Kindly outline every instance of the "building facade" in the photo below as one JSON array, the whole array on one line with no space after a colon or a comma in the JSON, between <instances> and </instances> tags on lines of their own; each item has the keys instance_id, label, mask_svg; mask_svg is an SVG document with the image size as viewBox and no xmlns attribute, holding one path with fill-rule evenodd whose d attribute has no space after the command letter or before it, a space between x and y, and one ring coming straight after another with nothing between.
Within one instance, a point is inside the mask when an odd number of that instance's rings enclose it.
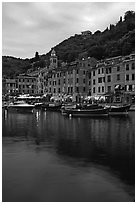
<instances>
[{"instance_id":1,"label":"building facade","mask_svg":"<svg viewBox=\"0 0 137 204\"><path fill-rule=\"evenodd\" d=\"M88 96L101 96L110 93L115 92L115 89L120 86L124 91L129 93L135 95L135 54L131 54L123 57L121 56L106 59L98 61L94 58L90 57L79 59L73 62L69 63L64 63L60 66L58 66L58 58L54 49L52 49L50 59L50 63L49 67L39 68L35 71L31 72L27 74L22 74L17 77L17 79L6 79L6 93L10 93L15 92L33 95L34 94L48 94L54 97L61 99L70 95L73 101L79 101L84 98Z\"/></svg>"}]
</instances>

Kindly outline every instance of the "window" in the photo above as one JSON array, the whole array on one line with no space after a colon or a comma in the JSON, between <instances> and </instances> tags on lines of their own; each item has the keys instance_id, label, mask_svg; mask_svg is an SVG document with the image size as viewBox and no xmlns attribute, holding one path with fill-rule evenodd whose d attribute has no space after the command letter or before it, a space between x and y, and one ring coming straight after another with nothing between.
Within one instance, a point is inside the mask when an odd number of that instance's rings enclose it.
<instances>
[{"instance_id":1,"label":"window","mask_svg":"<svg viewBox=\"0 0 137 204\"><path fill-rule=\"evenodd\" d=\"M79 82L79 78L77 78L76 82L78 83Z\"/></svg>"},{"instance_id":2,"label":"window","mask_svg":"<svg viewBox=\"0 0 137 204\"><path fill-rule=\"evenodd\" d=\"M129 70L129 64L126 64L126 70Z\"/></svg>"},{"instance_id":3,"label":"window","mask_svg":"<svg viewBox=\"0 0 137 204\"><path fill-rule=\"evenodd\" d=\"M93 76L95 76L95 71L93 71Z\"/></svg>"},{"instance_id":4,"label":"window","mask_svg":"<svg viewBox=\"0 0 137 204\"><path fill-rule=\"evenodd\" d=\"M129 91L132 91L132 85L129 85Z\"/></svg>"},{"instance_id":5,"label":"window","mask_svg":"<svg viewBox=\"0 0 137 204\"><path fill-rule=\"evenodd\" d=\"M116 97L115 100L116 104L117 103L121 102L121 97Z\"/></svg>"},{"instance_id":6,"label":"window","mask_svg":"<svg viewBox=\"0 0 137 204\"><path fill-rule=\"evenodd\" d=\"M84 93L86 89L84 88L86 87L83 87L83 91Z\"/></svg>"},{"instance_id":7,"label":"window","mask_svg":"<svg viewBox=\"0 0 137 204\"><path fill-rule=\"evenodd\" d=\"M135 74L132 74L132 80L135 80Z\"/></svg>"},{"instance_id":8,"label":"window","mask_svg":"<svg viewBox=\"0 0 137 204\"><path fill-rule=\"evenodd\" d=\"M101 77L99 78L98 79L98 83L102 83L102 77Z\"/></svg>"},{"instance_id":9,"label":"window","mask_svg":"<svg viewBox=\"0 0 137 204\"><path fill-rule=\"evenodd\" d=\"M91 81L89 81L89 85L91 85Z\"/></svg>"},{"instance_id":10,"label":"window","mask_svg":"<svg viewBox=\"0 0 137 204\"><path fill-rule=\"evenodd\" d=\"M98 69L98 74L100 74L100 69Z\"/></svg>"},{"instance_id":11,"label":"window","mask_svg":"<svg viewBox=\"0 0 137 204\"><path fill-rule=\"evenodd\" d=\"M120 71L120 66L117 66L117 71Z\"/></svg>"},{"instance_id":12,"label":"window","mask_svg":"<svg viewBox=\"0 0 137 204\"><path fill-rule=\"evenodd\" d=\"M77 75L79 72L79 70L77 70Z\"/></svg>"},{"instance_id":13,"label":"window","mask_svg":"<svg viewBox=\"0 0 137 204\"><path fill-rule=\"evenodd\" d=\"M96 82L94 78L93 80L93 84L94 86Z\"/></svg>"},{"instance_id":14,"label":"window","mask_svg":"<svg viewBox=\"0 0 137 204\"><path fill-rule=\"evenodd\" d=\"M83 79L83 83L85 83L85 79Z\"/></svg>"},{"instance_id":15,"label":"window","mask_svg":"<svg viewBox=\"0 0 137 204\"><path fill-rule=\"evenodd\" d=\"M129 81L129 75L126 75L126 81Z\"/></svg>"},{"instance_id":16,"label":"window","mask_svg":"<svg viewBox=\"0 0 137 204\"><path fill-rule=\"evenodd\" d=\"M60 85L60 78L58 81L58 85Z\"/></svg>"},{"instance_id":17,"label":"window","mask_svg":"<svg viewBox=\"0 0 137 204\"><path fill-rule=\"evenodd\" d=\"M102 92L104 92L104 86L102 86Z\"/></svg>"},{"instance_id":18,"label":"window","mask_svg":"<svg viewBox=\"0 0 137 204\"><path fill-rule=\"evenodd\" d=\"M65 83L65 78L64 80L64 85Z\"/></svg>"},{"instance_id":19,"label":"window","mask_svg":"<svg viewBox=\"0 0 137 204\"><path fill-rule=\"evenodd\" d=\"M79 87L76 87L76 92L79 93Z\"/></svg>"},{"instance_id":20,"label":"window","mask_svg":"<svg viewBox=\"0 0 137 204\"><path fill-rule=\"evenodd\" d=\"M98 87L98 91L100 94L100 87Z\"/></svg>"},{"instance_id":21,"label":"window","mask_svg":"<svg viewBox=\"0 0 137 204\"><path fill-rule=\"evenodd\" d=\"M108 70L109 72L110 74L111 72L111 68L110 66Z\"/></svg>"},{"instance_id":22,"label":"window","mask_svg":"<svg viewBox=\"0 0 137 204\"><path fill-rule=\"evenodd\" d=\"M56 63L56 59L53 59L53 63Z\"/></svg>"},{"instance_id":23,"label":"window","mask_svg":"<svg viewBox=\"0 0 137 204\"><path fill-rule=\"evenodd\" d=\"M93 93L95 93L95 86L93 89Z\"/></svg>"},{"instance_id":24,"label":"window","mask_svg":"<svg viewBox=\"0 0 137 204\"><path fill-rule=\"evenodd\" d=\"M58 88L58 93L60 93L60 88Z\"/></svg>"},{"instance_id":25,"label":"window","mask_svg":"<svg viewBox=\"0 0 137 204\"><path fill-rule=\"evenodd\" d=\"M83 72L83 75L85 75L85 69Z\"/></svg>"},{"instance_id":26,"label":"window","mask_svg":"<svg viewBox=\"0 0 137 204\"><path fill-rule=\"evenodd\" d=\"M111 67L110 67L106 69L106 74L107 74L111 73L112 69L111 71Z\"/></svg>"},{"instance_id":27,"label":"window","mask_svg":"<svg viewBox=\"0 0 137 204\"><path fill-rule=\"evenodd\" d=\"M111 75L108 75L107 78L107 82L111 82Z\"/></svg>"},{"instance_id":28,"label":"window","mask_svg":"<svg viewBox=\"0 0 137 204\"><path fill-rule=\"evenodd\" d=\"M132 63L132 69L135 69L135 63Z\"/></svg>"},{"instance_id":29,"label":"window","mask_svg":"<svg viewBox=\"0 0 137 204\"><path fill-rule=\"evenodd\" d=\"M73 93L73 87L71 87L71 93Z\"/></svg>"},{"instance_id":30,"label":"window","mask_svg":"<svg viewBox=\"0 0 137 204\"><path fill-rule=\"evenodd\" d=\"M91 79L91 72L89 72L88 77L89 75L89 79Z\"/></svg>"},{"instance_id":31,"label":"window","mask_svg":"<svg viewBox=\"0 0 137 204\"><path fill-rule=\"evenodd\" d=\"M104 73L104 69L102 67L102 73Z\"/></svg>"},{"instance_id":32,"label":"window","mask_svg":"<svg viewBox=\"0 0 137 204\"><path fill-rule=\"evenodd\" d=\"M108 92L111 92L111 86L108 86Z\"/></svg>"},{"instance_id":33,"label":"window","mask_svg":"<svg viewBox=\"0 0 137 204\"><path fill-rule=\"evenodd\" d=\"M105 82L105 77L103 77L103 82Z\"/></svg>"},{"instance_id":34,"label":"window","mask_svg":"<svg viewBox=\"0 0 137 204\"><path fill-rule=\"evenodd\" d=\"M120 79L120 74L118 74L117 77L117 81L121 80Z\"/></svg>"}]
</instances>

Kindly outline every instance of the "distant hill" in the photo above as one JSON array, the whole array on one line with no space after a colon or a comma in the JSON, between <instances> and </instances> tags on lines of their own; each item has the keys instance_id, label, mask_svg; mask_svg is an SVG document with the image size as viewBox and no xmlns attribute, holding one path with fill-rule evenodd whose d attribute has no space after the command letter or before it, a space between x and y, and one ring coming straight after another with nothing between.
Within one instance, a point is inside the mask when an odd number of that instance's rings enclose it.
<instances>
[{"instance_id":1,"label":"distant hill","mask_svg":"<svg viewBox=\"0 0 137 204\"><path fill-rule=\"evenodd\" d=\"M135 51L135 12L131 11L127 11L124 16L124 20L121 16L120 19L115 26L111 24L102 32L98 30L93 34L88 32L87 35L85 31L85 33L78 35L77 34L65 40L54 47L57 53L60 62L71 62L78 58L81 58L89 56L93 57L99 60L105 58L114 57L120 55L122 56L127 55ZM28 59L23 60L23 59L5 56L2 57L2 62L3 76L9 77L11 76L13 77L23 72L32 67L35 69L38 67L44 67L46 62L48 64L49 57L51 50L47 54L43 54L36 59L36 55L34 58Z\"/></svg>"}]
</instances>

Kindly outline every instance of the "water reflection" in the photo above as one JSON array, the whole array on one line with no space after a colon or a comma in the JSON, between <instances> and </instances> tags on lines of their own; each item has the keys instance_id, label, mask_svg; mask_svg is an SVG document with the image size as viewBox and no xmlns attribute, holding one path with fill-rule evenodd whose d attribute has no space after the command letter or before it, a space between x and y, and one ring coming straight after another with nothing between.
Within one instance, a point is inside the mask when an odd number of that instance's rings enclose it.
<instances>
[{"instance_id":1,"label":"water reflection","mask_svg":"<svg viewBox=\"0 0 137 204\"><path fill-rule=\"evenodd\" d=\"M134 182L135 178L134 171L135 156L134 152L135 146L135 136L134 138L135 131L134 127L135 123L134 113L132 112L129 116L125 117L96 118L72 118L64 117L59 113L52 113L36 111L34 114L19 114L9 113L3 114L3 147L9 145L8 140L12 143L23 141L25 141L27 146L31 149L41 152L51 149L63 160L72 166L78 166L82 165L87 166L92 164L97 165L103 168L107 168L107 171L114 175L118 178L124 183L134 188Z\"/></svg>"}]
</instances>

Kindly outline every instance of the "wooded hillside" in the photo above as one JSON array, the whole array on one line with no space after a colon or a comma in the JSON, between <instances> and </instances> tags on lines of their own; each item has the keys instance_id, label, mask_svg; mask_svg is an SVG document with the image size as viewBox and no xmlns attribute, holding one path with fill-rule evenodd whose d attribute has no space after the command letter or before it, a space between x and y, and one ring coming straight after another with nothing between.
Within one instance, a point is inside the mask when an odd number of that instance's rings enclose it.
<instances>
[{"instance_id":1,"label":"wooded hillside","mask_svg":"<svg viewBox=\"0 0 137 204\"><path fill-rule=\"evenodd\" d=\"M77 35L77 34L65 40L54 47L58 56L60 62L69 62L73 61L78 58L81 58L89 56L93 57L99 60L102 59L121 55L122 56L127 55L135 51L135 12L131 11L127 11L124 16L123 20L121 16L120 19L115 26L111 24L102 32L98 30L93 34L87 35L81 35L83 34ZM38 56L38 52L36 52L35 57L30 59L23 59L6 56L2 56L2 70L3 76L8 77L14 77L21 73L26 72L29 68L33 67L35 69L38 67L44 67L46 62L48 64L49 57L51 51L47 52L49 53Z\"/></svg>"}]
</instances>

